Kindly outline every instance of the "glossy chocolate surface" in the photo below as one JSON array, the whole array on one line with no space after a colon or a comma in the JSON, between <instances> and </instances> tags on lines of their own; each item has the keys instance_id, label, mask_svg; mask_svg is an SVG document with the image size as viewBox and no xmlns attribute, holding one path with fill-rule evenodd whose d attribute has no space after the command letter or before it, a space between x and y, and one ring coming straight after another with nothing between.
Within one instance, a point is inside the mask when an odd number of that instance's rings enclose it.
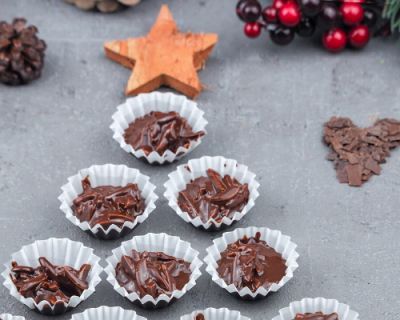
<instances>
[{"instance_id":1,"label":"glossy chocolate surface","mask_svg":"<svg viewBox=\"0 0 400 320\"><path fill-rule=\"evenodd\" d=\"M88 287L87 277L91 268L91 264L83 264L79 270L77 270L69 266L59 266L51 264L45 257L40 257L39 262L40 266L34 268L29 266L22 266L13 261L10 276L20 294L26 298L33 298L37 304L44 300L53 305L58 301L62 301L68 303L71 296L80 296Z\"/></svg>"},{"instance_id":2,"label":"glossy chocolate surface","mask_svg":"<svg viewBox=\"0 0 400 320\"><path fill-rule=\"evenodd\" d=\"M181 117L177 112L170 112L166 113L162 112L150 112L149 114L137 119L125 130L124 137L126 143L130 145L136 150L142 149L146 155L156 150L161 156L166 150L170 150L174 153L181 147L189 148L191 141L196 140L203 136L205 131L193 132L192 128L186 119Z\"/></svg>"},{"instance_id":3,"label":"glossy chocolate surface","mask_svg":"<svg viewBox=\"0 0 400 320\"><path fill-rule=\"evenodd\" d=\"M294 320L339 320L339 318L337 314L336 313L328 314L324 314L321 312L317 312L315 313L297 314Z\"/></svg>"},{"instance_id":4,"label":"glossy chocolate surface","mask_svg":"<svg viewBox=\"0 0 400 320\"><path fill-rule=\"evenodd\" d=\"M155 298L162 294L171 295L174 290L181 290L189 281L191 273L190 267L190 263L161 252L139 252L132 250L131 255L122 257L115 270L117 282L130 293L135 291L141 298L146 295L150 295Z\"/></svg>"},{"instance_id":5,"label":"glossy chocolate surface","mask_svg":"<svg viewBox=\"0 0 400 320\"><path fill-rule=\"evenodd\" d=\"M200 313L198 313L195 317L195 319L193 320L205 320L205 318L204 314Z\"/></svg>"},{"instance_id":6,"label":"glossy chocolate surface","mask_svg":"<svg viewBox=\"0 0 400 320\"><path fill-rule=\"evenodd\" d=\"M219 223L225 217L231 217L234 213L242 210L248 202L249 198L249 192L248 185L239 183L237 180L227 175L222 178L220 174L211 169L207 169L207 177L200 177L187 184L185 190L179 192L178 200L178 204L181 209L189 214L193 218L199 217L204 222L213 219Z\"/></svg>"},{"instance_id":7,"label":"glossy chocolate surface","mask_svg":"<svg viewBox=\"0 0 400 320\"><path fill-rule=\"evenodd\" d=\"M274 249L267 245L265 241L260 240L260 233L257 233L255 237L245 237L229 245L221 254L221 258L218 262L218 266L217 271L222 279L228 284L233 284L239 290L248 286L253 293L260 287L264 287L268 289L272 283L277 283L286 275L286 262L279 253L277 253Z\"/></svg>"},{"instance_id":8,"label":"glossy chocolate surface","mask_svg":"<svg viewBox=\"0 0 400 320\"><path fill-rule=\"evenodd\" d=\"M88 221L91 227L100 224L105 230L112 224L121 227L127 221L134 221L137 216L143 214L145 207L145 200L141 197L141 193L137 185L130 183L123 187L105 186L92 187L88 176L82 182L83 191L73 202L72 210L81 222Z\"/></svg>"}]
</instances>

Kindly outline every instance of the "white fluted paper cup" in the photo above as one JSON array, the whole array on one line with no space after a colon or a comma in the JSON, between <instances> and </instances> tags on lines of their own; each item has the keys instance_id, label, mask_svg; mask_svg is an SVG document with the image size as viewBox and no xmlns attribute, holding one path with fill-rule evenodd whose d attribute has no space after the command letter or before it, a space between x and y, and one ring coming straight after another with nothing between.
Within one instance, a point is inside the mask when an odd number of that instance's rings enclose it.
<instances>
[{"instance_id":1,"label":"white fluted paper cup","mask_svg":"<svg viewBox=\"0 0 400 320\"><path fill-rule=\"evenodd\" d=\"M297 260L299 256L296 250L297 245L291 241L290 237L281 233L281 231L265 228L250 227L246 228L238 228L231 232L227 232L222 235L222 237L213 240L213 245L207 248L207 255L204 260L207 264L206 271L212 276L212 280L222 288L226 290L230 293L244 299L253 299L265 297L268 293L277 291L287 283L293 276L294 271L298 268ZM217 270L218 266L218 262L221 258L221 253L231 244L245 237L255 237L258 232L261 236L260 239L265 241L268 245L281 255L286 262L286 274L278 283L274 283L268 288L260 287L253 293L250 288L246 287L239 290L234 284L227 284L220 276Z\"/></svg>"},{"instance_id":2,"label":"white fluted paper cup","mask_svg":"<svg viewBox=\"0 0 400 320\"><path fill-rule=\"evenodd\" d=\"M201 228L208 231L221 229L223 227L229 226L238 221L246 215L255 204L255 200L258 198L259 194L258 190L259 184L256 180L256 175L249 170L248 167L242 164L238 164L236 160L225 158L221 156L212 157L205 156L201 158L190 160L187 164L178 166L176 170L168 175L169 179L164 185L166 190L164 195L167 200L170 207L185 221L192 224L193 226ZM200 217L193 218L186 212L181 209L178 204L178 200L179 192L184 190L187 184L198 177L207 176L207 169L212 169L219 173L221 176L228 175L236 179L242 184L247 183L249 190L249 198L248 202L240 212L235 212L229 217L224 217L220 222L213 219L203 222Z\"/></svg>"},{"instance_id":3,"label":"white fluted paper cup","mask_svg":"<svg viewBox=\"0 0 400 320\"><path fill-rule=\"evenodd\" d=\"M104 164L106 165L94 165L88 168L83 169L77 174L68 178L68 183L61 187L63 193L57 198L61 201L60 209L64 212L67 219L84 231L100 239L115 239L125 235L131 231L139 224L145 221L156 207L155 203L158 197L154 192L156 188L150 181L148 176L141 174L139 170L122 165ZM91 227L88 221L81 222L72 210L73 201L83 190L81 181L88 175L92 186L93 187L108 185L117 186L125 186L130 183L137 184L142 196L145 201L145 209L143 213L136 217L134 221L127 221L121 226L112 224L106 229L102 226L98 224Z\"/></svg>"},{"instance_id":4,"label":"white fluted paper cup","mask_svg":"<svg viewBox=\"0 0 400 320\"><path fill-rule=\"evenodd\" d=\"M81 242L76 242L66 238L51 238L46 240L39 240L29 245L23 246L21 250L11 255L11 259L5 264L6 269L2 274L4 280L3 284L9 291L9 293L19 301L27 306L31 309L35 309L41 313L45 314L54 315L61 314L75 307L88 298L95 292L95 288L101 280L100 275L104 269L99 265L100 258L93 253L93 249L85 246ZM40 266L38 259L43 256L53 264L70 266L78 270L84 264L90 264L91 268L87 278L88 284L88 289L84 290L80 296L72 296L68 303L59 300L55 305L51 305L48 301L42 301L37 304L33 298L26 298L19 293L10 276L12 266L11 265L12 261L16 261L20 265L34 267Z\"/></svg>"},{"instance_id":5,"label":"white fluted paper cup","mask_svg":"<svg viewBox=\"0 0 400 320\"><path fill-rule=\"evenodd\" d=\"M230 310L226 308L218 308L220 309L212 308L206 308L208 309L193 311L192 313L181 316L180 320L195 320L196 316L199 314L203 314L205 318L205 320L250 320L250 318L243 316L239 311L231 310Z\"/></svg>"},{"instance_id":6,"label":"white fluted paper cup","mask_svg":"<svg viewBox=\"0 0 400 320\"><path fill-rule=\"evenodd\" d=\"M25 320L25 317L21 316L14 316L10 314L6 313L2 314L0 314L0 319L3 320Z\"/></svg>"},{"instance_id":7,"label":"white fluted paper cup","mask_svg":"<svg viewBox=\"0 0 400 320\"><path fill-rule=\"evenodd\" d=\"M86 309L83 313L73 314L71 320L130 320L147 320L146 318L138 315L136 313L134 310L126 310L120 307L115 307L101 306L101 307Z\"/></svg>"},{"instance_id":8,"label":"white fluted paper cup","mask_svg":"<svg viewBox=\"0 0 400 320\"><path fill-rule=\"evenodd\" d=\"M288 307L284 308L279 311L279 315L273 318L273 320L291 320L295 319L296 314L299 314L321 312L325 314L337 313L340 320L359 320L359 315L356 311L351 310L349 306L338 301L334 299L327 299L320 297L316 298L305 298L300 301L291 302Z\"/></svg>"},{"instance_id":9,"label":"white fluted paper cup","mask_svg":"<svg viewBox=\"0 0 400 320\"><path fill-rule=\"evenodd\" d=\"M190 243L182 240L178 237L169 235L164 233L158 234L150 233L143 236L135 236L130 240L122 243L121 246L112 251L113 255L106 259L108 264L105 269L108 281L119 294L134 303L147 308L157 308L166 306L170 303L180 298L188 291L196 285L196 281L201 275L200 267L204 263L198 258L199 252L195 250L191 247ZM174 290L170 296L163 294L155 298L150 295L146 295L142 298L135 292L130 293L123 287L119 284L116 278L115 268L120 261L123 255L130 255L133 249L139 252L147 251L150 252L162 252L171 256L182 259L190 263L190 267L191 273L189 281L181 290Z\"/></svg>"},{"instance_id":10,"label":"white fluted paper cup","mask_svg":"<svg viewBox=\"0 0 400 320\"><path fill-rule=\"evenodd\" d=\"M146 155L142 149L135 150L132 146L126 143L124 137L125 130L138 118L142 117L153 111L167 112L174 111L187 120L194 132L204 131L206 135L205 127L208 123L204 117L204 112L197 107L197 103L188 99L184 96L171 93L152 92L152 93L141 94L135 97L126 99L126 102L117 107L117 111L112 116L113 121L110 127L113 132L113 137L119 144L122 149L138 158L144 158L150 163L157 163L159 164L170 163L181 158L199 146L202 140L202 137L196 140L191 141L189 148L179 147L175 153L168 149L162 156L156 150Z\"/></svg>"}]
</instances>

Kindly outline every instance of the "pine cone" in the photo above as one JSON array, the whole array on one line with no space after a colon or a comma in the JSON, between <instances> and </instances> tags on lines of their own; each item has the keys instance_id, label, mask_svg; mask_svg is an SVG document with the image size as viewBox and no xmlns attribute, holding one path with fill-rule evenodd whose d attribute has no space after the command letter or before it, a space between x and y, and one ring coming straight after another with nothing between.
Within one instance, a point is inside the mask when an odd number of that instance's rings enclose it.
<instances>
[{"instance_id":1,"label":"pine cone","mask_svg":"<svg viewBox=\"0 0 400 320\"><path fill-rule=\"evenodd\" d=\"M138 4L141 0L64 0L67 2L75 5L79 8L83 10L89 10L96 9L102 12L107 13L114 12L121 8L131 6Z\"/></svg>"},{"instance_id":2,"label":"pine cone","mask_svg":"<svg viewBox=\"0 0 400 320\"><path fill-rule=\"evenodd\" d=\"M25 84L40 77L44 62L44 52L46 48L46 43L37 37L38 29L34 26L30 26L26 27L26 20L22 18L17 18L10 24L4 21L0 22L0 82L11 85L16 85Z\"/></svg>"}]
</instances>

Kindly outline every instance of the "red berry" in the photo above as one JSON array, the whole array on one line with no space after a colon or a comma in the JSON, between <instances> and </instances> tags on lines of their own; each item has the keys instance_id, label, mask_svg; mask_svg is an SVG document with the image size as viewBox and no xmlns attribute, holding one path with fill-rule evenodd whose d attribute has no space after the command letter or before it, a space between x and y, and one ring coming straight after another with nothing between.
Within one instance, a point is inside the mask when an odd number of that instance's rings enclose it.
<instances>
[{"instance_id":1,"label":"red berry","mask_svg":"<svg viewBox=\"0 0 400 320\"><path fill-rule=\"evenodd\" d=\"M326 32L323 36L323 44L326 49L331 52L336 53L341 51L345 48L346 44L346 34L342 29L338 28L334 28Z\"/></svg>"},{"instance_id":2,"label":"red berry","mask_svg":"<svg viewBox=\"0 0 400 320\"><path fill-rule=\"evenodd\" d=\"M263 18L266 23L272 23L277 21L277 13L278 13L277 9L272 6L269 6L265 8L262 13Z\"/></svg>"},{"instance_id":3,"label":"red berry","mask_svg":"<svg viewBox=\"0 0 400 320\"><path fill-rule=\"evenodd\" d=\"M343 3L360 3L360 4L365 2L365 0L342 0Z\"/></svg>"},{"instance_id":4,"label":"red berry","mask_svg":"<svg viewBox=\"0 0 400 320\"><path fill-rule=\"evenodd\" d=\"M251 38L255 38L259 36L261 32L261 26L259 23L255 22L251 23L246 23L244 26L244 32L247 37Z\"/></svg>"},{"instance_id":5,"label":"red berry","mask_svg":"<svg viewBox=\"0 0 400 320\"><path fill-rule=\"evenodd\" d=\"M286 2L287 1L281 0L274 0L273 3L273 7L278 10L281 9Z\"/></svg>"},{"instance_id":6,"label":"red berry","mask_svg":"<svg viewBox=\"0 0 400 320\"><path fill-rule=\"evenodd\" d=\"M288 27L293 27L299 24L300 20L301 20L301 16L298 5L292 2L287 2L289 3L284 4L282 8L278 11L278 15L280 22L284 25Z\"/></svg>"},{"instance_id":7,"label":"red berry","mask_svg":"<svg viewBox=\"0 0 400 320\"><path fill-rule=\"evenodd\" d=\"M360 49L367 45L369 41L370 37L370 32L368 27L364 25L360 25L355 27L349 32L349 42L352 47Z\"/></svg>"},{"instance_id":8,"label":"red berry","mask_svg":"<svg viewBox=\"0 0 400 320\"><path fill-rule=\"evenodd\" d=\"M340 9L344 23L348 25L355 25L361 22L364 16L364 10L362 6L358 3L344 3L341 7Z\"/></svg>"}]
</instances>

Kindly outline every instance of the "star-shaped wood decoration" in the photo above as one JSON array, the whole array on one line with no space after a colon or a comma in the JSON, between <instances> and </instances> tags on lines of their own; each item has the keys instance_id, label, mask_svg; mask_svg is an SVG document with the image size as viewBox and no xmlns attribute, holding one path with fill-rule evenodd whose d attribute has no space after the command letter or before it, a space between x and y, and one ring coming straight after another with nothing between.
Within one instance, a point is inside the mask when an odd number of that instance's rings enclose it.
<instances>
[{"instance_id":1,"label":"star-shaped wood decoration","mask_svg":"<svg viewBox=\"0 0 400 320\"><path fill-rule=\"evenodd\" d=\"M134 70L128 82L126 89L126 95L135 95L142 93L150 92L164 85L173 88L189 97L194 98L201 92L202 86L197 73L204 65L208 57L218 40L218 34L204 34L184 33L180 32L167 5L163 5L156 21L148 35L144 37L106 42L104 46L107 57L121 64L126 67Z\"/></svg>"}]
</instances>

